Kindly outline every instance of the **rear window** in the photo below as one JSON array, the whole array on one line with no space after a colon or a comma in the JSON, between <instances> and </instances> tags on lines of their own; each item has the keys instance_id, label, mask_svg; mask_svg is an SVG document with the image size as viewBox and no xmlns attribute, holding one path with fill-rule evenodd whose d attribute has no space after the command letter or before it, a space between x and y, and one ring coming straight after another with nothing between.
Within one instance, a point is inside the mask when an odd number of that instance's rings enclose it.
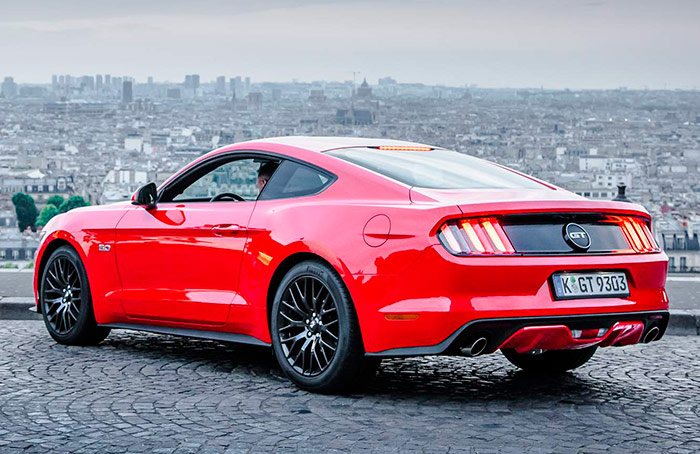
<instances>
[{"instance_id":1,"label":"rear window","mask_svg":"<svg viewBox=\"0 0 700 454\"><path fill-rule=\"evenodd\" d=\"M522 189L546 189L544 185L494 164L462 153L444 150L420 151L390 151L367 148L349 148L329 151L327 154L352 163L410 186L425 188L448 189L509 188Z\"/></svg>"}]
</instances>

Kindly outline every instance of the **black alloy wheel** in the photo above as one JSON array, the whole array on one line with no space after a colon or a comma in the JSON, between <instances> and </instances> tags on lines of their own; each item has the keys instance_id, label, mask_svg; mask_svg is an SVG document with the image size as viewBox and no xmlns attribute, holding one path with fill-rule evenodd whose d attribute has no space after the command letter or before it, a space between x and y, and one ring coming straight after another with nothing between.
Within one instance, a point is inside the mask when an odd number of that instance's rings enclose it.
<instances>
[{"instance_id":1,"label":"black alloy wheel","mask_svg":"<svg viewBox=\"0 0 700 454\"><path fill-rule=\"evenodd\" d=\"M67 257L60 256L51 262L47 269L44 282L42 296L42 311L46 316L48 323L55 333L62 335L67 334L77 323L83 297L80 277L76 268Z\"/></svg>"},{"instance_id":2,"label":"black alloy wheel","mask_svg":"<svg viewBox=\"0 0 700 454\"><path fill-rule=\"evenodd\" d=\"M87 275L81 259L75 250L69 246L61 246L52 253L42 271L39 290L41 311L46 327L53 339L62 344L71 345L94 345L106 338L111 330L97 326L94 314L91 295Z\"/></svg>"},{"instance_id":3,"label":"black alloy wheel","mask_svg":"<svg viewBox=\"0 0 700 454\"><path fill-rule=\"evenodd\" d=\"M315 376L326 370L334 357L338 347L339 334L338 313L335 301L327 287L317 276L305 275L296 279L288 285L282 297L280 310L278 314L278 333L280 342L286 358L291 367L304 376Z\"/></svg>"},{"instance_id":4,"label":"black alloy wheel","mask_svg":"<svg viewBox=\"0 0 700 454\"><path fill-rule=\"evenodd\" d=\"M345 392L357 387L373 376L380 363L378 359L366 358L356 313L347 288L338 274L323 261L309 260L297 264L288 271L278 286L271 309L270 324L274 353L283 371L297 386L309 391L325 393L336 393Z\"/></svg>"}]
</instances>

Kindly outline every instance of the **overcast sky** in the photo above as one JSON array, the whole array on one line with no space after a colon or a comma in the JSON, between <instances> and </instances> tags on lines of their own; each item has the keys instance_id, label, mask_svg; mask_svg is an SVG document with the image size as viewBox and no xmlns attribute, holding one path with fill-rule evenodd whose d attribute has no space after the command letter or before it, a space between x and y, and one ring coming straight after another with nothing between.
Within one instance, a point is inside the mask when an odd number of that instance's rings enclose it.
<instances>
[{"instance_id":1,"label":"overcast sky","mask_svg":"<svg viewBox=\"0 0 700 454\"><path fill-rule=\"evenodd\" d=\"M378 77L389 75L400 81L459 86L471 84L487 87L604 88L700 88L700 0L390 0L386 1L250 0L26 0L20 1L0 0L0 77L13 75L18 82L49 82L51 74L97 74L130 75L143 82L150 75L159 80L181 81L187 73L200 73L204 82L219 76L250 75L254 81L352 80L354 70L374 84Z\"/></svg>"}]
</instances>

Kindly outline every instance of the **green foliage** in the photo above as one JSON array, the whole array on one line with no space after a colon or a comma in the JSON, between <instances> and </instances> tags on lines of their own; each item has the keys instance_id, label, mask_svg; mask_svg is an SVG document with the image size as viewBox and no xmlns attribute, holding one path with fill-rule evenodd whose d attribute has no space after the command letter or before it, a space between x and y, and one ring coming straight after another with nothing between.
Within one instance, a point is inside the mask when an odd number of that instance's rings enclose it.
<instances>
[{"instance_id":1,"label":"green foliage","mask_svg":"<svg viewBox=\"0 0 700 454\"><path fill-rule=\"evenodd\" d=\"M59 214L59 208L52 204L47 204L42 210L37 219L36 225L42 227L48 223L50 219Z\"/></svg>"},{"instance_id":2,"label":"green foliage","mask_svg":"<svg viewBox=\"0 0 700 454\"><path fill-rule=\"evenodd\" d=\"M66 201L61 204L59 208L59 213L64 213L76 208L87 206L89 206L89 203L85 201L82 196L72 196Z\"/></svg>"},{"instance_id":3,"label":"green foliage","mask_svg":"<svg viewBox=\"0 0 700 454\"><path fill-rule=\"evenodd\" d=\"M34 201L31 196L20 192L13 195L12 197L12 201L15 207L19 231L22 232L28 227L30 227L32 231L36 231L36 227L35 223L38 215L39 214Z\"/></svg>"},{"instance_id":4,"label":"green foliage","mask_svg":"<svg viewBox=\"0 0 700 454\"><path fill-rule=\"evenodd\" d=\"M52 196L48 199L47 204L52 205L58 208L63 204L64 200L63 196L57 195L53 195L55 196Z\"/></svg>"}]
</instances>

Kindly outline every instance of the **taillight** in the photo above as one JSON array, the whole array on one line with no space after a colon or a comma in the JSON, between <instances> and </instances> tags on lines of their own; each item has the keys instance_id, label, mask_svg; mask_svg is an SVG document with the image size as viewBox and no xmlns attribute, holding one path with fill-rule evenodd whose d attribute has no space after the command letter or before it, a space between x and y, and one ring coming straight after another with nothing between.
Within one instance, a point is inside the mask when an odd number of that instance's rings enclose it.
<instances>
[{"instance_id":1,"label":"taillight","mask_svg":"<svg viewBox=\"0 0 700 454\"><path fill-rule=\"evenodd\" d=\"M493 217L477 218L461 219L448 221L440 227L437 235L444 247L451 253L455 255L512 255L516 252L497 218Z\"/></svg>"},{"instance_id":2,"label":"taillight","mask_svg":"<svg viewBox=\"0 0 700 454\"><path fill-rule=\"evenodd\" d=\"M657 252L660 250L646 222L640 218L628 216L609 216L613 222L617 223L622 231L624 236L630 247L630 252L642 253L653 252Z\"/></svg>"}]
</instances>

